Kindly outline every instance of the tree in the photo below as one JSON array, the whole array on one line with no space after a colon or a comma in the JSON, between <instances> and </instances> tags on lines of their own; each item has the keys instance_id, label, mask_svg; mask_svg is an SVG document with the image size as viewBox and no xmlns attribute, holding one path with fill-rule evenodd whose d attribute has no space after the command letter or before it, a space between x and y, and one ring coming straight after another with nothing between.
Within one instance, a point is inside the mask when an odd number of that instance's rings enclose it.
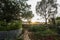
<instances>
[{"instance_id":1,"label":"tree","mask_svg":"<svg viewBox=\"0 0 60 40\"><path fill-rule=\"evenodd\" d=\"M34 14L32 14L32 11L28 11L30 12L27 12L27 16L29 17L26 17L29 24L30 24L32 16L33 18L34 16Z\"/></svg>"},{"instance_id":2,"label":"tree","mask_svg":"<svg viewBox=\"0 0 60 40\"><path fill-rule=\"evenodd\" d=\"M57 17L56 20L60 20L60 17Z\"/></svg>"},{"instance_id":3,"label":"tree","mask_svg":"<svg viewBox=\"0 0 60 40\"><path fill-rule=\"evenodd\" d=\"M31 19L33 16L34 18L34 14L32 14L32 11L27 11L29 12L25 12L27 13L22 15L25 15L23 16L25 20L26 19L30 25Z\"/></svg>"},{"instance_id":4,"label":"tree","mask_svg":"<svg viewBox=\"0 0 60 40\"><path fill-rule=\"evenodd\" d=\"M46 15L47 17L46 12L46 2L47 1L43 0L42 1L37 3L36 7L36 11L38 15L43 16L41 17L45 18L45 21L47 25L47 20Z\"/></svg>"},{"instance_id":5,"label":"tree","mask_svg":"<svg viewBox=\"0 0 60 40\"><path fill-rule=\"evenodd\" d=\"M49 21L52 22L53 26L54 25L56 24L55 20L57 12L57 2L56 4L57 0L53 0L53 3L52 0L49 1L49 2L51 6L48 11L48 18L50 18Z\"/></svg>"},{"instance_id":6,"label":"tree","mask_svg":"<svg viewBox=\"0 0 60 40\"><path fill-rule=\"evenodd\" d=\"M42 1L37 3L36 8L36 10L37 14L38 14L44 18L47 25L47 22L48 18L52 19L54 19L56 12L57 14L57 7L56 0L42 0ZM51 18L51 17L52 17L53 18ZM54 21L55 21L56 20L54 20Z\"/></svg>"},{"instance_id":7,"label":"tree","mask_svg":"<svg viewBox=\"0 0 60 40\"><path fill-rule=\"evenodd\" d=\"M25 9L29 8L29 5L24 1L20 1L22 0L17 1L13 0L14 1L10 0L0 0L0 20L2 20L8 22L12 20L20 20L22 18L21 14L22 16L24 12L24 15L27 10Z\"/></svg>"}]
</instances>

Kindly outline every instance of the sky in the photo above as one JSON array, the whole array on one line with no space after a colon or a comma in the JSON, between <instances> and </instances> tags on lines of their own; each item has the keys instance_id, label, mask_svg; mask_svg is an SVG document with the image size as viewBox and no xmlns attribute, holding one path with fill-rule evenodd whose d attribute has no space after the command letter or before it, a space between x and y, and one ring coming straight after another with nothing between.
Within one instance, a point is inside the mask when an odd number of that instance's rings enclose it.
<instances>
[{"instance_id":1,"label":"sky","mask_svg":"<svg viewBox=\"0 0 60 40\"><path fill-rule=\"evenodd\" d=\"M60 16L60 6L59 8L60 4L60 0L57 0L58 5L59 4L58 8L58 12L57 16Z\"/></svg>"},{"instance_id":2,"label":"sky","mask_svg":"<svg viewBox=\"0 0 60 40\"><path fill-rule=\"evenodd\" d=\"M26 2L30 5L31 5L31 9L34 15L34 16L31 21L33 22L37 21L38 22L45 22L44 19L41 18L41 17L36 14L36 12L35 8L38 1L42 1L40 0L30 0ZM59 16L60 15L59 9L60 11L60 7L58 7L58 12L59 14L56 14ZM60 4L60 0L56 0L58 1L56 2Z\"/></svg>"}]
</instances>

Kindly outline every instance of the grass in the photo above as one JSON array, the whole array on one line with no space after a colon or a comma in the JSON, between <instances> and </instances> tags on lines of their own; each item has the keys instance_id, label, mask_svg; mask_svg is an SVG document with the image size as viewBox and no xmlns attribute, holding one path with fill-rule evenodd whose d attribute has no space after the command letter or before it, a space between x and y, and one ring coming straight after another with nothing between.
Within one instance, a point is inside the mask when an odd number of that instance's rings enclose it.
<instances>
[{"instance_id":1,"label":"grass","mask_svg":"<svg viewBox=\"0 0 60 40\"><path fill-rule=\"evenodd\" d=\"M6 31L18 29L22 28L22 22L18 20L13 20L15 21L8 22L8 23L4 21L0 21L0 31Z\"/></svg>"},{"instance_id":2,"label":"grass","mask_svg":"<svg viewBox=\"0 0 60 40\"><path fill-rule=\"evenodd\" d=\"M35 40L41 40L39 39L43 40L41 39L49 40L48 37L54 39L55 40L59 40L58 35L56 34L58 34L56 30L57 30L57 27L55 31L55 28L51 29L52 28L46 28L48 27L41 25L43 26L33 26L29 28L29 31L33 33L34 36L31 36L37 39Z\"/></svg>"}]
</instances>

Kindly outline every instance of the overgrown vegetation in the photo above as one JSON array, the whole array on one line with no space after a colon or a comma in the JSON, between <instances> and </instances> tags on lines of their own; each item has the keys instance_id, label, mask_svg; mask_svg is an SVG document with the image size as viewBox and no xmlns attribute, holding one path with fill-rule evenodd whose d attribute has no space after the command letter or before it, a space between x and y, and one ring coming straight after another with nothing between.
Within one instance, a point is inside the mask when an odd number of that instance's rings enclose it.
<instances>
[{"instance_id":1,"label":"overgrown vegetation","mask_svg":"<svg viewBox=\"0 0 60 40\"><path fill-rule=\"evenodd\" d=\"M18 20L14 20L16 21L12 21L8 23L4 21L0 21L0 31L5 31L18 29L22 28L22 21Z\"/></svg>"},{"instance_id":2,"label":"overgrown vegetation","mask_svg":"<svg viewBox=\"0 0 60 40\"><path fill-rule=\"evenodd\" d=\"M28 5L26 2L26 0L25 1L23 0L18 0L20 1L14 0L0 0L0 31L13 30L21 28L22 24L22 20L20 19L25 19L30 18L31 19L33 17L32 12L33 11L29 10L31 6L32 5ZM26 16L27 15L29 16ZM31 15L32 15L32 16L31 17Z\"/></svg>"},{"instance_id":3,"label":"overgrown vegetation","mask_svg":"<svg viewBox=\"0 0 60 40\"><path fill-rule=\"evenodd\" d=\"M58 37L59 36L59 33L58 33L58 27L57 28L54 28L52 27L52 28L48 28L46 26L42 26L40 25L40 26L33 26L29 28L29 32L32 32L32 34L28 34L32 36L30 38L32 37L33 38L34 37L34 40L38 40L39 39L40 40L44 39L44 40L46 39L46 40L48 40L48 37L55 40L59 40L59 37ZM50 26L51 27L51 26ZM53 29L52 28L53 28Z\"/></svg>"}]
</instances>

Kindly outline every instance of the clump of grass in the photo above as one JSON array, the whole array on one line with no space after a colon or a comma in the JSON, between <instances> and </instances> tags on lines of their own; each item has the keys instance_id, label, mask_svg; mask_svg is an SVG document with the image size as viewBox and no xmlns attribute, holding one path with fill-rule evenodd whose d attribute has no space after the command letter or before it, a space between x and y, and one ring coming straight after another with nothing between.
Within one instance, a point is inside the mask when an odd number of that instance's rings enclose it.
<instances>
[{"instance_id":1,"label":"clump of grass","mask_svg":"<svg viewBox=\"0 0 60 40\"><path fill-rule=\"evenodd\" d=\"M8 22L8 23L4 21L0 21L0 31L6 31L18 29L22 28L22 22L19 20L13 20L15 21Z\"/></svg>"}]
</instances>

